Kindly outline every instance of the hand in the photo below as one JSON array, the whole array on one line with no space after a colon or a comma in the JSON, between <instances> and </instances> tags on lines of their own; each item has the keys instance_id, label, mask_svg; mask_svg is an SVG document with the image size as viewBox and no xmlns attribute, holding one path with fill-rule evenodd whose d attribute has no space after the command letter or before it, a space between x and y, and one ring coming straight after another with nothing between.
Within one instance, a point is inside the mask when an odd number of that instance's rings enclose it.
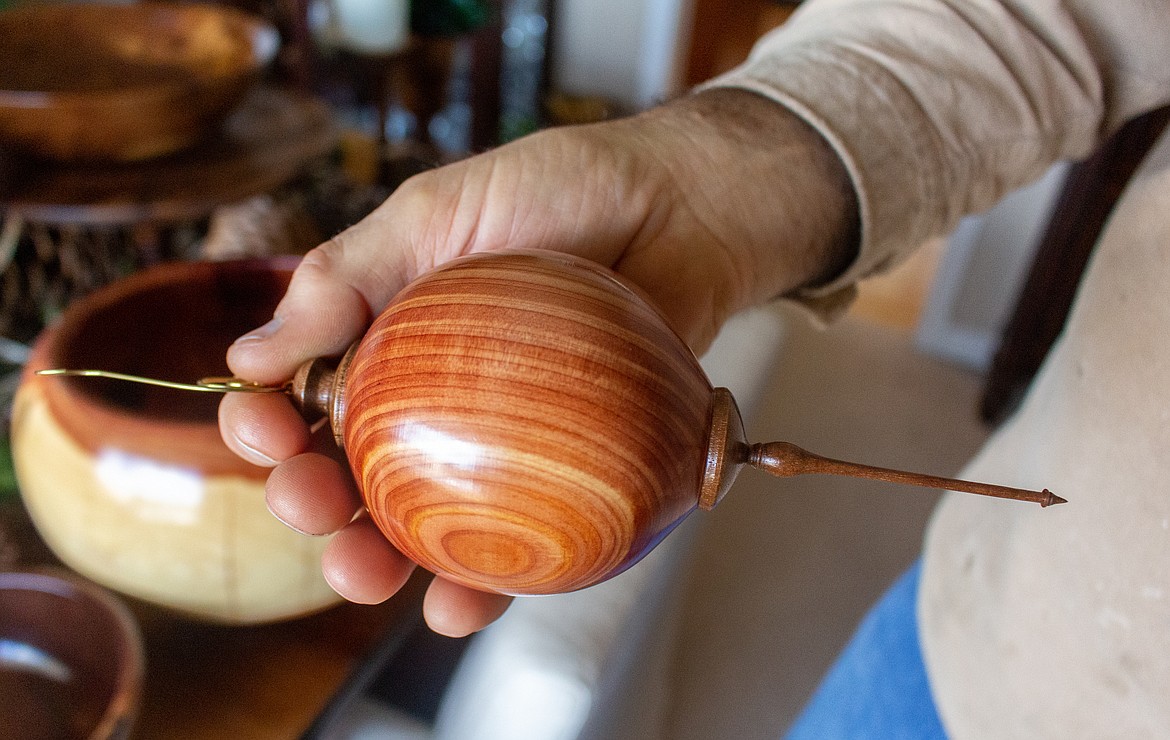
<instances>
[{"instance_id":1,"label":"hand","mask_svg":"<svg viewBox=\"0 0 1170 740\"><path fill-rule=\"evenodd\" d=\"M284 382L307 359L339 354L360 337L369 322L407 282L432 267L465 253L506 248L547 249L574 253L612 267L643 289L696 352L705 349L727 317L745 307L831 275L848 259L855 208L843 168L817 135L779 106L748 92L711 90L632 118L599 125L548 130L473 158L411 178L366 219L305 256L271 322L237 341L228 352L228 365L237 376L264 383ZM316 441L288 401L281 397L227 394L219 412L225 443L248 461L273 467L266 489L269 509L291 527L310 534L336 533L323 558L322 569L332 587L352 602L375 603L392 596L414 568L360 512L360 497L343 461ZM505 611L510 598L471 590L437 577L428 590L423 612L434 631L462 636L483 627Z\"/></svg>"}]
</instances>

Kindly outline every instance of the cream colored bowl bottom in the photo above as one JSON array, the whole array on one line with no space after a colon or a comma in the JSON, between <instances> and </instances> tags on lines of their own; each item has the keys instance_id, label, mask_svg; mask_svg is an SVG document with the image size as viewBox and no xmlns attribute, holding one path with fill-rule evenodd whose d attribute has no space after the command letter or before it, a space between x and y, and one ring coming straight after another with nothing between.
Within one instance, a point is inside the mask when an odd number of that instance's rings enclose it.
<instances>
[{"instance_id":1,"label":"cream colored bowl bottom","mask_svg":"<svg viewBox=\"0 0 1170 740\"><path fill-rule=\"evenodd\" d=\"M53 551L70 567L108 588L207 620L243 624L282 620L319 610L339 601L320 573L320 555L328 539L301 535L283 526L267 511L262 481L236 476L205 476L135 455L132 451L110 448L91 453L77 444L56 421L35 384L25 384L18 393L14 408L13 451L23 499L37 528Z\"/></svg>"}]
</instances>

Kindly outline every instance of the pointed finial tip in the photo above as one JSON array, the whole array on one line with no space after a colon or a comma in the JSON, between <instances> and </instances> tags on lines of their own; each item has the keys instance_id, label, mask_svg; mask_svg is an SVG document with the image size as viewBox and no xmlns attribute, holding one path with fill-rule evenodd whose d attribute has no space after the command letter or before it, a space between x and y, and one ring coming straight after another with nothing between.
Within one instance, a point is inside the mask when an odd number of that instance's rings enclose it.
<instances>
[{"instance_id":1,"label":"pointed finial tip","mask_svg":"<svg viewBox=\"0 0 1170 740\"><path fill-rule=\"evenodd\" d=\"M1046 499L1041 504L1042 507L1067 503L1067 499L1058 496L1047 489L1044 489L1041 493L1046 494Z\"/></svg>"}]
</instances>

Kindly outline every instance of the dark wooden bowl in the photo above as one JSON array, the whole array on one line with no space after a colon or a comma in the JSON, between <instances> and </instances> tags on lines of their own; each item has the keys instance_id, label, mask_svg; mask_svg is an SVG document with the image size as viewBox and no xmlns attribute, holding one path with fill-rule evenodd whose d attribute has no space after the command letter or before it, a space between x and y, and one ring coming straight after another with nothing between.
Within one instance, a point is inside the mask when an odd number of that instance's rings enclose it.
<instances>
[{"instance_id":1,"label":"dark wooden bowl","mask_svg":"<svg viewBox=\"0 0 1170 740\"><path fill-rule=\"evenodd\" d=\"M0 572L0 643L5 647L0 656L0 736L31 739L54 738L104 740L128 737L137 710L144 676L144 655L139 628L126 606L104 590L64 572Z\"/></svg>"},{"instance_id":2,"label":"dark wooden bowl","mask_svg":"<svg viewBox=\"0 0 1170 740\"><path fill-rule=\"evenodd\" d=\"M146 159L189 147L214 128L239 101L277 51L279 37L272 25L236 10L216 5L149 3L127 5L71 4L24 7L0 13L0 144L56 160L126 161Z\"/></svg>"}]
</instances>

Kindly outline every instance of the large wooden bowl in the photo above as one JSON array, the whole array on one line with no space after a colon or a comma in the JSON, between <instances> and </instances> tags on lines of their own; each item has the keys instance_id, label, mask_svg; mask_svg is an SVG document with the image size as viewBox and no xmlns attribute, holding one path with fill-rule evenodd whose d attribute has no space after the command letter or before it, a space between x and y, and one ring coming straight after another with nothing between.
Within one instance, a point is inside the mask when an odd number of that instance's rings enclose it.
<instances>
[{"instance_id":1,"label":"large wooden bowl","mask_svg":"<svg viewBox=\"0 0 1170 740\"><path fill-rule=\"evenodd\" d=\"M268 512L263 491L268 470L248 464L230 452L219 436L217 418L218 396L98 380L36 376L33 371L53 367L93 367L173 380L225 374L224 354L234 338L270 317L290 278L293 260L170 264L145 271L113 284L70 306L60 320L39 338L15 400L12 441L20 492L41 537L66 564L106 587L198 617L224 623L258 623L299 616L338 601L320 573L319 560L327 539L305 537L283 526Z\"/></svg>"},{"instance_id":2,"label":"large wooden bowl","mask_svg":"<svg viewBox=\"0 0 1170 740\"><path fill-rule=\"evenodd\" d=\"M0 144L58 160L128 161L145 159L179 150L196 142L226 116L273 57L278 47L278 35L271 25L228 7L193 4L150 3L124 5L68 4L23 7L0 13Z\"/></svg>"}]
</instances>

